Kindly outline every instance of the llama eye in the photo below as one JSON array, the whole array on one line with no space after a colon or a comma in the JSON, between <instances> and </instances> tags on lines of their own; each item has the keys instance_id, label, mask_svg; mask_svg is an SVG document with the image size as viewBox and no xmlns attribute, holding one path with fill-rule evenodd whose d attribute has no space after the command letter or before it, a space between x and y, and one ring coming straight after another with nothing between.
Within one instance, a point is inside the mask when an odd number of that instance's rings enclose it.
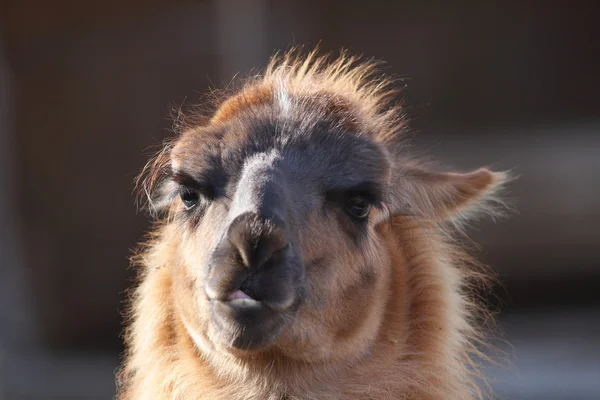
<instances>
[{"instance_id":1,"label":"llama eye","mask_svg":"<svg viewBox=\"0 0 600 400\"><path fill-rule=\"evenodd\" d=\"M196 191L189 188L182 188L180 192L180 197L183 203L186 210L190 210L193 208L198 204L199 200L199 193Z\"/></svg>"},{"instance_id":2,"label":"llama eye","mask_svg":"<svg viewBox=\"0 0 600 400\"><path fill-rule=\"evenodd\" d=\"M352 217L359 220L363 220L367 218L370 212L371 206L368 200L360 196L356 196L349 199L345 204L345 208L348 214Z\"/></svg>"}]
</instances>

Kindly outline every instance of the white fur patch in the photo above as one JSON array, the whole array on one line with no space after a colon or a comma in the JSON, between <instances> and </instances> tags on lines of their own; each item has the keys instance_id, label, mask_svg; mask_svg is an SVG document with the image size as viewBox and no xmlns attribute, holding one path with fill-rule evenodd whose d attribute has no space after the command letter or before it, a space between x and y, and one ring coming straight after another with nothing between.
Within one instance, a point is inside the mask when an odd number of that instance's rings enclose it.
<instances>
[{"instance_id":1,"label":"white fur patch","mask_svg":"<svg viewBox=\"0 0 600 400\"><path fill-rule=\"evenodd\" d=\"M200 334L197 333L187 322L182 316L181 319L184 325L186 330L199 350L208 355L212 351L209 345Z\"/></svg>"},{"instance_id":2,"label":"white fur patch","mask_svg":"<svg viewBox=\"0 0 600 400\"><path fill-rule=\"evenodd\" d=\"M292 107L292 101L290 97L288 92L282 87L280 87L277 91L277 101L280 107L282 115L284 116L288 115L291 111Z\"/></svg>"}]
</instances>

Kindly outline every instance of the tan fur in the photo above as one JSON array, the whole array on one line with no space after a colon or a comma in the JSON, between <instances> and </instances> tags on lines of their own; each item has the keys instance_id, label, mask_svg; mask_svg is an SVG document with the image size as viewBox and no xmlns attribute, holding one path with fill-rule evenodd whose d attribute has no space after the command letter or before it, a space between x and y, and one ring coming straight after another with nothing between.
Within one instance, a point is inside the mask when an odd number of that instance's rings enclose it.
<instances>
[{"instance_id":1,"label":"tan fur","mask_svg":"<svg viewBox=\"0 0 600 400\"><path fill-rule=\"evenodd\" d=\"M383 211L373 212L369 243L361 255L338 234L332 219L314 223L309 232L303 232L304 260L316 259L325 252L334 252L341 268L349 268L344 274L330 275L324 271L315 271L314 281L332 279L328 285L330 304L324 319L316 303L310 303L297 314L305 329L305 338L291 328L283 334L282 346L248 355L227 352L212 344L206 320L198 317L192 302L196 295L193 269L187 267L189 260L199 258L192 236L171 218L179 205L171 199L153 203L157 210L165 209L149 240L135 259L140 269L139 285L133 293L126 336L127 354L118 378L120 400L141 399L281 400L286 399L472 399L485 397L478 366L480 330L476 325L480 307L467 295L471 287L485 282L485 277L452 237L456 224L479 210L490 211L506 175L483 169L469 174L434 173L397 155L397 139L403 128L401 109L389 105L389 82L375 75L374 63L360 63L346 55L332 61L312 53L303 59L295 51L274 59L264 74L250 79L239 91L220 103L207 125L226 123L245 113L260 114L262 108L281 108L280 113L288 112L289 100L296 109L310 110L310 118L328 118L346 129L370 136L385 149L391 162L388 180L401 180L403 191L393 195ZM170 153L181 154L195 141L192 126L185 134L148 165L142 188L149 194L160 190L161 175L171 164L187 157L170 157ZM363 276L350 266L364 262L377 264L375 276ZM208 343L203 345L191 336L190 325ZM211 241L209 226L201 234ZM315 318L322 318L326 323L309 324Z\"/></svg>"}]
</instances>

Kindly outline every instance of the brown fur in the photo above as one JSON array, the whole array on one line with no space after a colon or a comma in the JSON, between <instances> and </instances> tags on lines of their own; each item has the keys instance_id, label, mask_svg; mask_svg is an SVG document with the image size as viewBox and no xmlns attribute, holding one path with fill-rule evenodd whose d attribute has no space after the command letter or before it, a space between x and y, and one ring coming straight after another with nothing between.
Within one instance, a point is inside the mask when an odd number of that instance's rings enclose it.
<instances>
[{"instance_id":1,"label":"brown fur","mask_svg":"<svg viewBox=\"0 0 600 400\"><path fill-rule=\"evenodd\" d=\"M383 149L390 164L388 171L382 167L382 179L403 190L391 194L382 210L373 212L369 244L361 254L337 230L335 220L321 219L303 233L303 259L319 264L324 254L333 253L346 273L333 276L325 270L313 272L313 282L328 281L330 307L323 314L316 299L300 310L296 319L304 325L303 337L292 328L282 334L280 346L249 354L226 351L211 342L207 320L197 316L191 300L197 296L198 278L188 265L191 258L198 258L190 233L174 220L181 204L161 192L169 191L162 178L172 166L190 162L199 133L196 126L189 126L184 134L147 166L142 192L156 196L150 202L160 216L151 237L135 258L140 269L139 284L132 297L126 336L127 354L119 378L119 399L277 399L471 399L484 397L478 365L480 330L476 327L479 307L468 295L471 285L484 283L485 277L451 236L458 223L479 211L494 212L495 193L506 180L506 175L482 169L468 174L433 173L399 155L398 138L404 127L401 109L389 105L389 82L375 75L374 63L360 63L345 55L333 61L311 54L303 59L295 51L274 59L264 74L250 79L239 91L220 102L207 127L230 123L245 115L274 118L267 111L292 104L292 113L304 113L300 119L306 124L325 119L342 130L366 135ZM231 146L252 134L240 132L215 139ZM351 269L363 261L377 265L376 271ZM188 323L209 344L203 347L191 335ZM210 240L210 226L200 226L202 236ZM203 132L203 146L211 146L210 134ZM194 160L197 170L207 167Z\"/></svg>"}]
</instances>

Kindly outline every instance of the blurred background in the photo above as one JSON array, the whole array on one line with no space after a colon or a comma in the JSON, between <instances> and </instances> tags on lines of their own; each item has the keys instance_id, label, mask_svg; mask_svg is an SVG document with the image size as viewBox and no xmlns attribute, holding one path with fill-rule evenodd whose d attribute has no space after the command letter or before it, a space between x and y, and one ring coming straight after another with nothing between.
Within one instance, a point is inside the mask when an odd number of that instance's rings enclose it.
<instances>
[{"instance_id":1,"label":"blurred background","mask_svg":"<svg viewBox=\"0 0 600 400\"><path fill-rule=\"evenodd\" d=\"M86 2L30 0L1 0L0 13L0 399L110 399L115 392L113 373L119 362L122 300L133 275L126 258L149 225L147 216L136 212L131 183L154 147L171 134L170 108L197 102L209 86L223 87L235 73L263 67L274 50L300 44L336 51L342 48L388 62L384 71L402 77L403 93L412 121L415 151L432 155L449 165L465 170L485 165L513 170L523 176L510 187L519 211L506 220L478 224L469 234L482 245L482 257L497 272L502 283L488 299L498 310L503 339L496 341L512 366L490 368L488 374L499 399L600 399L600 27L600 2L537 1L434 2L426 1L144 0Z\"/></svg>"}]
</instances>

